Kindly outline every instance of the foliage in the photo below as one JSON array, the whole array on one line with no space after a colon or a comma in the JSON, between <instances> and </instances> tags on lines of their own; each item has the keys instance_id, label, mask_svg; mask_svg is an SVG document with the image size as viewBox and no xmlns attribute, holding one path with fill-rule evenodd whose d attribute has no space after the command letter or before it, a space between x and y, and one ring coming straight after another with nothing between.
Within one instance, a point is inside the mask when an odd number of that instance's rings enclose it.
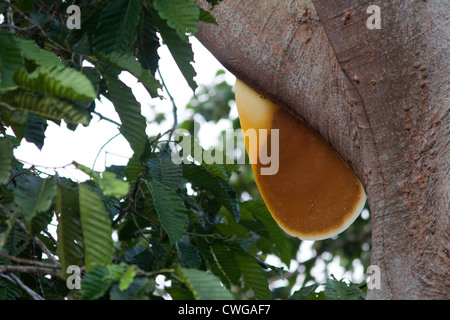
<instances>
[{"instance_id":1,"label":"foliage","mask_svg":"<svg viewBox=\"0 0 450 320\"><path fill-rule=\"evenodd\" d=\"M66 24L68 2L25 1L0 1L0 13L4 19L0 27L0 269L0 299L27 299L39 297L50 299L157 299L168 297L175 299L331 299L364 298L364 292L356 285L332 278L327 280L322 292L311 273L314 257L292 272L266 262L268 256L277 257L288 269L302 241L288 236L277 226L260 197L253 181L249 165L221 164L191 161L177 165L171 161L171 154L176 151L174 143L166 143L172 132L151 136L146 132L147 121L133 92L118 76L127 71L140 81L152 97L158 99L164 87L157 75L159 61L158 48L166 44L190 88L199 92L188 107L208 121L228 119L233 96L231 87L224 80L209 88L197 88L190 37L197 32L199 20L215 24L214 18L192 0L116 0L74 1L81 9L81 29L67 29ZM56 175L43 174L36 166L29 167L13 155L23 138L42 149L48 120L61 125L63 120L71 130L89 125L97 102L109 99L120 118L120 132L128 142L134 153L126 166L114 165L99 173L77 162L73 164L90 178L82 183ZM353 260L360 257L365 237L354 239L363 227L360 220L338 248L333 241L316 244L317 257L334 246L350 267ZM67 268L72 265L82 266L81 289L69 290L66 284ZM299 276L304 276L303 287L292 293ZM193 122L191 118L177 127L191 129ZM273 286L272 281L287 278L287 285ZM170 285L156 286L161 278L170 281ZM58 226L54 236L48 230L54 222ZM237 128L240 124L235 118L232 125ZM220 1L207 1L213 6ZM314 284L306 285L312 279Z\"/></svg>"}]
</instances>

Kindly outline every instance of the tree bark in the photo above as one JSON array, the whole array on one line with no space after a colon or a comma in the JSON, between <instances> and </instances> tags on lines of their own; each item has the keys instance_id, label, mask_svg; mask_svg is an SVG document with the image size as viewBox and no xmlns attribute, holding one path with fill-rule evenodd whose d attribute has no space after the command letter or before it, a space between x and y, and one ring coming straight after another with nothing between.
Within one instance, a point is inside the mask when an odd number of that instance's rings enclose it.
<instances>
[{"instance_id":1,"label":"tree bark","mask_svg":"<svg viewBox=\"0 0 450 320\"><path fill-rule=\"evenodd\" d=\"M381 288L368 291L367 299L448 299L450 295L448 279L449 269L449 120L449 36L448 18L450 6L449 1L408 1L398 0L369 2L360 0L249 0L241 1L225 0L212 11L219 25L202 24L197 37L229 71L259 92L302 118L321 134L352 168L363 182L371 211L372 239L372 264L379 266L381 273ZM377 4L381 10L381 29L369 29L365 23L370 16L366 11L370 4Z\"/></svg>"}]
</instances>

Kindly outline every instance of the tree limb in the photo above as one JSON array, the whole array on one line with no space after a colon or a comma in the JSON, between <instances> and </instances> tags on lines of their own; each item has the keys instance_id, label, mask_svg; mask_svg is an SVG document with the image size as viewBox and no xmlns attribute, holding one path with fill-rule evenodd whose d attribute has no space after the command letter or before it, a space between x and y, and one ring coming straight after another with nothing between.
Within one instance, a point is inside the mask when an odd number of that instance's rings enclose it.
<instances>
[{"instance_id":1,"label":"tree limb","mask_svg":"<svg viewBox=\"0 0 450 320\"><path fill-rule=\"evenodd\" d=\"M13 274L9 275L6 275L0 274L0 276L16 284L20 287L35 300L44 300L43 298L34 291L24 284L18 277Z\"/></svg>"}]
</instances>

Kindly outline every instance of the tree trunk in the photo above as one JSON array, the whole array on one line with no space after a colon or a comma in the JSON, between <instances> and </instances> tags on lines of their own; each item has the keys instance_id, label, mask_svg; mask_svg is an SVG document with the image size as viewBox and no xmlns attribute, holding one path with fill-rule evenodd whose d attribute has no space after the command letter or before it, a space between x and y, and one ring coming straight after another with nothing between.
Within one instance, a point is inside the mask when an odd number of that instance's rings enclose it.
<instances>
[{"instance_id":1,"label":"tree trunk","mask_svg":"<svg viewBox=\"0 0 450 320\"><path fill-rule=\"evenodd\" d=\"M247 0L243 1L225 0L212 11L219 25L203 24L197 37L229 71L261 93L302 118L318 131L355 171L365 187L371 212L372 238L372 264L379 266L381 273L381 288L369 290L367 297L371 299L448 299L450 295L448 279L449 269L449 94L449 41L448 15L450 7L448 0L434 1L410 1L398 0L369 2L353 0ZM371 14L365 13L370 4L377 4L381 10L381 29L369 29L366 23Z\"/></svg>"}]
</instances>

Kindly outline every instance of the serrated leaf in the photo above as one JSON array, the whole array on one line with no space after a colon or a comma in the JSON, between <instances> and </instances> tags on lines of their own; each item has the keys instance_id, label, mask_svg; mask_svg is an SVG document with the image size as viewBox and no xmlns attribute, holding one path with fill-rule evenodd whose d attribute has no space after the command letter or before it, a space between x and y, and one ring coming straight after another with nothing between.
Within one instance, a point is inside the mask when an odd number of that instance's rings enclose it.
<instances>
[{"instance_id":1,"label":"serrated leaf","mask_svg":"<svg viewBox=\"0 0 450 320\"><path fill-rule=\"evenodd\" d=\"M129 267L123 274L119 281L119 290L123 291L129 288L129 287L133 281L136 275L135 268L134 266L129 266Z\"/></svg>"},{"instance_id":2,"label":"serrated leaf","mask_svg":"<svg viewBox=\"0 0 450 320\"><path fill-rule=\"evenodd\" d=\"M176 244L176 248L180 259L181 265L186 268L199 268L201 264L202 261L200 255L198 251L195 247L190 244L183 241L178 241Z\"/></svg>"},{"instance_id":3,"label":"serrated leaf","mask_svg":"<svg viewBox=\"0 0 450 320\"><path fill-rule=\"evenodd\" d=\"M233 255L235 260L241 271L242 275L245 285L253 291L256 299L261 300L271 300L271 294L268 285L267 276L255 260L255 259L247 254L237 251L233 251Z\"/></svg>"},{"instance_id":4,"label":"serrated leaf","mask_svg":"<svg viewBox=\"0 0 450 320\"><path fill-rule=\"evenodd\" d=\"M132 156L129 160L126 167L125 172L125 176L127 179L127 181L131 183L131 182L136 181L139 175L140 174L145 171L145 167L141 163L139 159L134 156Z\"/></svg>"},{"instance_id":5,"label":"serrated leaf","mask_svg":"<svg viewBox=\"0 0 450 320\"><path fill-rule=\"evenodd\" d=\"M99 197L96 192L84 184L79 184L79 204L82 230L84 246L86 271L90 271L98 267L102 267L107 265L112 261L114 247L113 246L111 221Z\"/></svg>"},{"instance_id":6,"label":"serrated leaf","mask_svg":"<svg viewBox=\"0 0 450 320\"><path fill-rule=\"evenodd\" d=\"M59 186L55 202L55 212L57 215L58 222L57 231L57 252L61 266L61 270L66 270L69 265L80 265L83 255L83 243L81 222L78 199L76 192L63 186ZM66 273L62 273L63 277Z\"/></svg>"},{"instance_id":7,"label":"serrated leaf","mask_svg":"<svg viewBox=\"0 0 450 320\"><path fill-rule=\"evenodd\" d=\"M288 267L290 265L291 255L291 245L283 232L275 221L272 217L265 204L262 200L252 200L241 203L242 210L247 210L253 214L259 221L261 221L268 233L268 238L273 245L273 250Z\"/></svg>"},{"instance_id":8,"label":"serrated leaf","mask_svg":"<svg viewBox=\"0 0 450 320\"><path fill-rule=\"evenodd\" d=\"M7 229L0 233L0 251L2 251L4 246L5 246L8 239L10 233L13 229L15 222L19 215L18 211L14 211L11 215L6 221L6 223Z\"/></svg>"},{"instance_id":9,"label":"serrated leaf","mask_svg":"<svg viewBox=\"0 0 450 320\"><path fill-rule=\"evenodd\" d=\"M220 271L230 284L238 285L241 274L240 270L236 262L230 249L226 246L222 244L218 243L211 246L211 250L215 261Z\"/></svg>"},{"instance_id":10,"label":"serrated leaf","mask_svg":"<svg viewBox=\"0 0 450 320\"><path fill-rule=\"evenodd\" d=\"M162 158L158 158L156 159L152 159L147 162L147 165L150 171L150 174L153 180L160 182L160 183L169 187L175 191L180 185L182 180L182 167L173 163L170 159Z\"/></svg>"},{"instance_id":11,"label":"serrated leaf","mask_svg":"<svg viewBox=\"0 0 450 320\"><path fill-rule=\"evenodd\" d=\"M168 48L178 67L192 90L195 91L198 86L194 79L197 74L192 64L190 64L194 62L194 56L191 44L187 41L185 41L179 37L177 31L168 26L164 20L158 19L154 19L164 43Z\"/></svg>"},{"instance_id":12,"label":"serrated leaf","mask_svg":"<svg viewBox=\"0 0 450 320\"><path fill-rule=\"evenodd\" d=\"M55 65L64 66L58 56L51 52L41 48L35 41L27 39L21 38L17 39L19 47L22 51L24 58L33 62L38 65L44 65L48 66Z\"/></svg>"},{"instance_id":13,"label":"serrated leaf","mask_svg":"<svg viewBox=\"0 0 450 320\"><path fill-rule=\"evenodd\" d=\"M130 72L134 76L142 83L149 93L153 98L158 97L158 89L162 88L160 82L153 77L149 70L143 68L133 55L131 53L117 52L113 52L108 54L99 54L100 58L105 62L116 68Z\"/></svg>"},{"instance_id":14,"label":"serrated leaf","mask_svg":"<svg viewBox=\"0 0 450 320\"><path fill-rule=\"evenodd\" d=\"M154 207L157 213L162 226L168 235L170 244L175 244L183 235L187 228L188 222L188 215L184 203L174 190L156 181L152 181L150 182L146 181L146 184L152 196Z\"/></svg>"},{"instance_id":15,"label":"serrated leaf","mask_svg":"<svg viewBox=\"0 0 450 320\"><path fill-rule=\"evenodd\" d=\"M11 283L11 282L0 279L0 300L17 300L22 294L21 290Z\"/></svg>"},{"instance_id":16,"label":"serrated leaf","mask_svg":"<svg viewBox=\"0 0 450 320\"><path fill-rule=\"evenodd\" d=\"M141 64L144 69L149 69L152 75L154 76L158 67L159 58L158 51L157 51L160 46L160 41L157 35L157 30L154 22L150 14L144 11L142 16L138 33L138 52Z\"/></svg>"},{"instance_id":17,"label":"serrated leaf","mask_svg":"<svg viewBox=\"0 0 450 320\"><path fill-rule=\"evenodd\" d=\"M130 145L134 152L134 156L138 158L142 155L147 141L146 128L146 120L141 113L141 106L139 102L137 102L130 88L120 81L104 73L105 80L106 79L111 100L114 105L115 109L119 115L122 124L120 130L123 135Z\"/></svg>"},{"instance_id":18,"label":"serrated leaf","mask_svg":"<svg viewBox=\"0 0 450 320\"><path fill-rule=\"evenodd\" d=\"M27 122L25 132L25 139L29 142L34 144L41 150L44 144L45 136L45 131L47 127L46 120L41 118L33 113L28 113Z\"/></svg>"},{"instance_id":19,"label":"serrated leaf","mask_svg":"<svg viewBox=\"0 0 450 320\"><path fill-rule=\"evenodd\" d=\"M84 125L88 125L87 116L85 112L79 110L67 101L57 98L49 96L39 95L27 90L18 89L18 90L11 91L6 94L2 95L2 100L19 110L27 111L46 118L57 121L64 119L67 124L76 124L81 123Z\"/></svg>"},{"instance_id":20,"label":"serrated leaf","mask_svg":"<svg viewBox=\"0 0 450 320\"><path fill-rule=\"evenodd\" d=\"M224 180L219 178L214 175L209 171L202 166L200 166L193 164L187 164L182 166L183 170L183 176L195 185L205 189L211 192L220 202L234 217L235 221L239 221L240 217L240 213L239 204L235 190L230 186Z\"/></svg>"},{"instance_id":21,"label":"serrated leaf","mask_svg":"<svg viewBox=\"0 0 450 320\"><path fill-rule=\"evenodd\" d=\"M3 28L0 28L0 92L5 91L11 90L17 87L13 79L14 74L19 70L22 70L24 67L24 63L22 55L22 51L20 49L15 36Z\"/></svg>"},{"instance_id":22,"label":"serrated leaf","mask_svg":"<svg viewBox=\"0 0 450 320\"><path fill-rule=\"evenodd\" d=\"M202 21L216 25L218 25L217 21L213 15L208 11L204 10L205 9L200 8L200 13L199 20Z\"/></svg>"},{"instance_id":23,"label":"serrated leaf","mask_svg":"<svg viewBox=\"0 0 450 320\"><path fill-rule=\"evenodd\" d=\"M125 52L129 52L136 39L136 34L135 30L139 22L139 18L142 7L142 1L138 0L116 0L112 1L109 1L101 13L98 19L98 24L93 36L93 50L105 53L111 53L115 51Z\"/></svg>"},{"instance_id":24,"label":"serrated leaf","mask_svg":"<svg viewBox=\"0 0 450 320\"><path fill-rule=\"evenodd\" d=\"M359 300L364 298L364 294L362 290L352 283L348 284L342 279L338 281L335 277L327 279L324 291L325 297L328 300Z\"/></svg>"},{"instance_id":25,"label":"serrated leaf","mask_svg":"<svg viewBox=\"0 0 450 320\"><path fill-rule=\"evenodd\" d=\"M198 32L198 22L200 14L200 10L197 4L192 0L154 0L153 3L160 17L166 20L168 25L172 28L175 29L180 38L187 41L186 33L194 35Z\"/></svg>"},{"instance_id":26,"label":"serrated leaf","mask_svg":"<svg viewBox=\"0 0 450 320\"><path fill-rule=\"evenodd\" d=\"M21 88L39 92L58 98L80 100L91 100L96 98L96 94L92 84L88 78L81 72L69 67L65 67L64 65L43 65L37 67L33 72L29 73L22 70L17 71L13 77L16 84Z\"/></svg>"},{"instance_id":27,"label":"serrated leaf","mask_svg":"<svg viewBox=\"0 0 450 320\"><path fill-rule=\"evenodd\" d=\"M196 269L178 268L177 272L178 274L185 284L193 294L196 299L203 300L233 300L233 296L226 288L221 285L220 281L217 277L210 273Z\"/></svg>"},{"instance_id":28,"label":"serrated leaf","mask_svg":"<svg viewBox=\"0 0 450 320\"><path fill-rule=\"evenodd\" d=\"M301 288L293 293L289 298L289 300L314 300L317 296L316 292L314 291L318 288L318 284L313 284L308 286Z\"/></svg>"},{"instance_id":29,"label":"serrated leaf","mask_svg":"<svg viewBox=\"0 0 450 320\"><path fill-rule=\"evenodd\" d=\"M12 151L10 146L7 140L3 139L0 139L0 185L4 184L9 180L11 167L11 163Z\"/></svg>"},{"instance_id":30,"label":"serrated leaf","mask_svg":"<svg viewBox=\"0 0 450 320\"><path fill-rule=\"evenodd\" d=\"M120 198L124 196L128 193L129 186L128 182L126 182L118 178L116 174L112 172L106 171L101 173L93 170L87 167L76 162L73 164L80 170L84 172L94 179L94 180L99 186L102 191L102 194L107 197L111 197Z\"/></svg>"},{"instance_id":31,"label":"serrated leaf","mask_svg":"<svg viewBox=\"0 0 450 320\"><path fill-rule=\"evenodd\" d=\"M120 288L120 284L114 284L109 292L111 300L147 300L149 297L149 293L154 290L155 286L155 280L143 277L139 277L133 279L133 280L126 289L122 290Z\"/></svg>"},{"instance_id":32,"label":"serrated leaf","mask_svg":"<svg viewBox=\"0 0 450 320\"><path fill-rule=\"evenodd\" d=\"M99 298L103 296L110 287L112 283L102 280L108 273L108 268L96 268L86 273L82 279L81 284L81 291L82 299L87 300L94 300Z\"/></svg>"},{"instance_id":33,"label":"serrated leaf","mask_svg":"<svg viewBox=\"0 0 450 320\"><path fill-rule=\"evenodd\" d=\"M55 178L44 179L34 176L26 176L17 183L14 200L17 205L22 208L25 222L30 226L32 219L38 214L49 210L57 191L56 182Z\"/></svg>"}]
</instances>

